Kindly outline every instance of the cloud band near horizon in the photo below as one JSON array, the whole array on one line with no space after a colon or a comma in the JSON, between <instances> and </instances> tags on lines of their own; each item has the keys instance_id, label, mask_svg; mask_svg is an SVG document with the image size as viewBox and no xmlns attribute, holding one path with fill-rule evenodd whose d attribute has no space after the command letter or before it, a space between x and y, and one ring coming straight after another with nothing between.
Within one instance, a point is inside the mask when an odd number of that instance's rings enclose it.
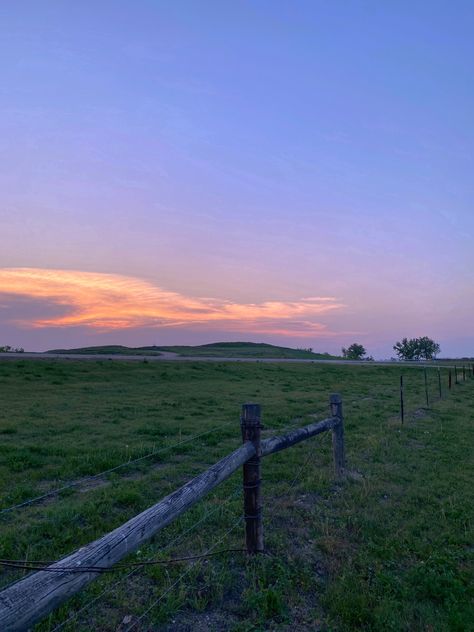
<instances>
[{"instance_id":1,"label":"cloud band near horizon","mask_svg":"<svg viewBox=\"0 0 474 632\"><path fill-rule=\"evenodd\" d=\"M332 336L336 334L316 318L346 306L334 297L322 296L308 297L293 301L264 301L260 303L241 303L221 299L192 297L166 290L150 282L139 278L114 274L96 273L72 270L28 268L2 268L0 272L0 299L5 306L13 297L40 301L61 309L59 314L39 316L22 319L12 315L9 321L20 327L35 328L52 328L83 327L102 332L139 328L163 328L224 329L230 332L255 333L265 333L300 338Z\"/></svg>"}]
</instances>

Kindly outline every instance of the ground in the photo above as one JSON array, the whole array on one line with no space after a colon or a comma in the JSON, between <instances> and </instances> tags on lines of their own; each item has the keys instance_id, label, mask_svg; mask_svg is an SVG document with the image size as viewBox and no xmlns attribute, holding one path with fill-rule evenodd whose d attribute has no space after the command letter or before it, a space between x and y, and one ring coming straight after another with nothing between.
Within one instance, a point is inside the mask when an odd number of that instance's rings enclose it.
<instances>
[{"instance_id":1,"label":"ground","mask_svg":"<svg viewBox=\"0 0 474 632\"><path fill-rule=\"evenodd\" d=\"M0 558L23 560L56 559L123 523L228 453L240 443L239 416L241 402L252 400L262 403L266 436L327 416L330 392L343 394L348 472L343 482L333 476L330 436L325 434L263 460L265 554L249 560L244 552L227 552L199 561L126 570L100 578L41 623L35 629L90 630L194 630L469 630L473 619L473 488L474 380L468 379L447 392L447 370L442 371L443 400L424 408L423 370L415 367L323 366L313 364L163 363L0 361L1 410L0 415L0 490L3 509L72 482L77 485L33 504L0 514ZM177 557L243 547L240 477L238 473L124 562ZM403 427L399 418L399 371L404 371L407 416ZM93 480L88 476L151 453L155 455ZM437 374L434 368L428 374L431 401L437 396ZM25 573L3 568L2 586Z\"/></svg>"}]
</instances>

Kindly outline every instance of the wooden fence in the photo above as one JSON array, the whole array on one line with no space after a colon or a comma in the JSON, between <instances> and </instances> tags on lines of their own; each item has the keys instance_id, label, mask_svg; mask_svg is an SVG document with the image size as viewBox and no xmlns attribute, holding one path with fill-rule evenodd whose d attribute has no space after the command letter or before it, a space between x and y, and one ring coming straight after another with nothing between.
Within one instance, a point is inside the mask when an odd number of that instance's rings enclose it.
<instances>
[{"instance_id":1,"label":"wooden fence","mask_svg":"<svg viewBox=\"0 0 474 632\"><path fill-rule=\"evenodd\" d=\"M261 484L261 459L326 431L332 431L334 463L336 477L342 477L345 466L344 427L341 396L333 393L330 397L331 416L323 420L292 431L284 435L261 440L261 413L259 404L244 404L242 408L241 425L243 444L233 452L165 498L106 535L42 570L34 573L4 589L0 594L0 630L13 631L26 630L99 576L102 571L111 567L169 524L234 473L238 468L243 467L244 514L245 522L246 547L249 555L264 551Z\"/></svg>"}]
</instances>

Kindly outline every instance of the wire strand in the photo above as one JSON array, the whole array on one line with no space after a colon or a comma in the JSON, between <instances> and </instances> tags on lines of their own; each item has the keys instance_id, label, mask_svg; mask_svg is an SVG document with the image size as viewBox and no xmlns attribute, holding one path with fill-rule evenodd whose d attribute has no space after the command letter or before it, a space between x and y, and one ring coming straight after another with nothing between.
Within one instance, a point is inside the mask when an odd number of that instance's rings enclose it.
<instances>
[{"instance_id":1,"label":"wire strand","mask_svg":"<svg viewBox=\"0 0 474 632\"><path fill-rule=\"evenodd\" d=\"M122 463L96 474L85 477L49 491L43 494L2 509L0 509L0 515L4 515L20 508L34 504L68 489L74 488L123 468L128 467L144 460L191 442L197 439L235 423L231 421L212 428L202 433L200 433L182 441L159 449L137 458ZM277 429L281 432L285 432L292 429L297 421L300 421L309 416L314 417L324 413L324 409L321 412L317 411L294 418L287 423L292 424L287 426L283 430ZM347 402L348 405L352 403L358 399Z\"/></svg>"},{"instance_id":2,"label":"wire strand","mask_svg":"<svg viewBox=\"0 0 474 632\"><path fill-rule=\"evenodd\" d=\"M192 568L192 565L190 565L153 603L143 612L141 616L128 627L125 632L130 632L136 625L142 621L144 617L148 615L149 612L156 607L161 600L189 573ZM208 554L212 552L232 531L236 529L238 525L242 523L243 517L241 516L233 525L231 528L226 531L222 537L218 540L209 548L207 552Z\"/></svg>"},{"instance_id":3,"label":"wire strand","mask_svg":"<svg viewBox=\"0 0 474 632\"><path fill-rule=\"evenodd\" d=\"M128 564L117 564L110 567L92 566L70 567L63 566L63 567L52 568L49 566L55 562L47 562L46 565L35 565L35 562L27 562L15 560L0 559L0 565L3 566L25 570L29 570L50 572L91 573L98 572L96 573L114 572L135 567L141 568L151 565L165 565L190 561L229 552L244 552L246 549L226 549L224 550L191 556L161 560L146 560L139 562L132 562Z\"/></svg>"},{"instance_id":4,"label":"wire strand","mask_svg":"<svg viewBox=\"0 0 474 632\"><path fill-rule=\"evenodd\" d=\"M58 632L64 628L69 623L76 619L81 614L89 609L93 605L99 601L103 596L110 592L126 580L137 573L140 569L136 567L110 586L107 586L102 592L91 600L70 616L64 621L58 624L51 632ZM166 551L181 541L198 526L206 521L210 517L223 509L226 511L226 507L229 503L232 500L242 492L242 488L240 484L229 497L225 500L223 504L210 511L206 512L206 514L187 529L174 538L171 542L167 543L162 550Z\"/></svg>"},{"instance_id":5,"label":"wire strand","mask_svg":"<svg viewBox=\"0 0 474 632\"><path fill-rule=\"evenodd\" d=\"M188 443L229 425L235 422L228 422L228 423L193 436L180 442L174 444L170 446L166 446L157 450L137 458L130 461L124 462L114 467L94 475L88 476L55 489L33 498L11 506L0 510L0 515L2 515L25 506L38 502L68 489L78 486L106 475L122 468L130 466L139 462L180 446Z\"/></svg>"}]
</instances>

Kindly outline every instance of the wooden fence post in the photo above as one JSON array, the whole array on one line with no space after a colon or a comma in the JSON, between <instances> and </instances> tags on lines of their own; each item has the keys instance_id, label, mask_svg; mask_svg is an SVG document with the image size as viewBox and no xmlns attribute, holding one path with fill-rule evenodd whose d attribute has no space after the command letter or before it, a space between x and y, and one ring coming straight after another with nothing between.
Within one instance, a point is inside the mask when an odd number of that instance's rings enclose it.
<instances>
[{"instance_id":1,"label":"wooden fence post","mask_svg":"<svg viewBox=\"0 0 474 632\"><path fill-rule=\"evenodd\" d=\"M344 473L346 463L345 462L344 429L343 419L342 400L340 394L334 393L330 395L330 406L332 417L339 419L334 425L332 429L333 450L335 471L336 477L341 478Z\"/></svg>"},{"instance_id":2,"label":"wooden fence post","mask_svg":"<svg viewBox=\"0 0 474 632\"><path fill-rule=\"evenodd\" d=\"M439 395L440 399L442 399L442 390L441 373L439 366L438 368L438 377Z\"/></svg>"},{"instance_id":3,"label":"wooden fence post","mask_svg":"<svg viewBox=\"0 0 474 632\"><path fill-rule=\"evenodd\" d=\"M455 365L454 369L455 375L455 383L457 386L458 382L459 384L458 379L457 366Z\"/></svg>"},{"instance_id":4,"label":"wooden fence post","mask_svg":"<svg viewBox=\"0 0 474 632\"><path fill-rule=\"evenodd\" d=\"M462 368L463 372L463 381L467 380L466 379L466 373L465 366L464 364Z\"/></svg>"},{"instance_id":5,"label":"wooden fence post","mask_svg":"<svg viewBox=\"0 0 474 632\"><path fill-rule=\"evenodd\" d=\"M449 369L448 380L448 387L450 391L452 388L452 371L453 370Z\"/></svg>"},{"instance_id":6,"label":"wooden fence post","mask_svg":"<svg viewBox=\"0 0 474 632\"><path fill-rule=\"evenodd\" d=\"M248 403L242 405L241 426L243 443L250 441L255 445L256 454L243 464L243 471L244 509L247 553L252 554L264 551L261 488L261 408L259 404Z\"/></svg>"}]
</instances>

